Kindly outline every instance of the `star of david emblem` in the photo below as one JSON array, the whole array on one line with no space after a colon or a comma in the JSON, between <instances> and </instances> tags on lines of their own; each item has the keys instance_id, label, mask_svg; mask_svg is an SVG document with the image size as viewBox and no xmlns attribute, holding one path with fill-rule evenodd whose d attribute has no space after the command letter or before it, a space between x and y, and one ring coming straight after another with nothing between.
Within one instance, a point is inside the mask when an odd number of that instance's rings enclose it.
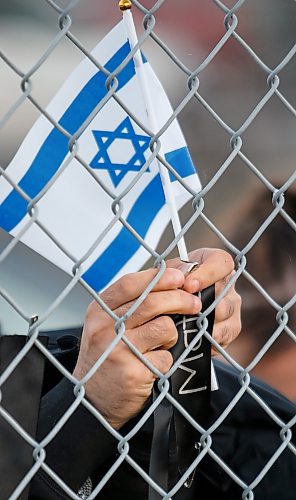
<instances>
[{"instance_id":1,"label":"star of david emblem","mask_svg":"<svg viewBox=\"0 0 296 500\"><path fill-rule=\"evenodd\" d=\"M98 147L98 152L90 163L90 166L95 169L107 170L115 188L119 184L128 172L132 171L136 172L140 170L146 161L144 154L149 147L150 137L146 135L137 134L134 129L130 118L126 117L113 132L111 131L93 130L92 132ZM124 162L125 158L128 161Z\"/></svg>"}]
</instances>

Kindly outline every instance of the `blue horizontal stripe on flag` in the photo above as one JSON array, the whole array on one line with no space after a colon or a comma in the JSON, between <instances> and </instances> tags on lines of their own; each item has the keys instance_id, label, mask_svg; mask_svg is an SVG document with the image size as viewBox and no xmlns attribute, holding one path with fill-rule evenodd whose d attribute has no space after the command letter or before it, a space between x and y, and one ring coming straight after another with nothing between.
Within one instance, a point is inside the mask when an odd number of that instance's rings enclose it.
<instances>
[{"instance_id":1,"label":"blue horizontal stripe on flag","mask_svg":"<svg viewBox=\"0 0 296 500\"><path fill-rule=\"evenodd\" d=\"M107 248L81 277L95 290L99 291L105 287L120 270L123 266L134 254L141 246L140 242L123 226L123 227L117 236ZM151 224L157 214L164 204L165 200L161 180L159 174L157 174L139 196L132 208L126 220L141 237L145 238Z\"/></svg>"},{"instance_id":2,"label":"blue horizontal stripe on flag","mask_svg":"<svg viewBox=\"0 0 296 500\"><path fill-rule=\"evenodd\" d=\"M55 128L47 137L26 173L18 184L22 189L30 198L34 198L43 188L46 184L57 171L66 156L68 152L68 139ZM103 72L99 71L87 83L65 112L59 122L61 126L71 134L75 133L87 118L92 111L105 95L107 91L105 87L106 76ZM22 219L26 215L28 203L18 193L14 188L0 206L0 225L5 231L10 232ZM110 59L104 67L110 72L114 71L131 50L127 41ZM132 59L122 70L117 77L118 79L118 90L122 88L135 74L134 64ZM145 63L146 58L142 57Z\"/></svg>"}]
</instances>

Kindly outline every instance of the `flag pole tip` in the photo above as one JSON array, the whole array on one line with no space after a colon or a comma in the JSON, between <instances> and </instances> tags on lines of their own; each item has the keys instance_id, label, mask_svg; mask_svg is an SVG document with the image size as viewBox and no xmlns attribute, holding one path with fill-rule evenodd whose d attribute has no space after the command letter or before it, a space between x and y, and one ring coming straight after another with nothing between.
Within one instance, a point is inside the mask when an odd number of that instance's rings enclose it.
<instances>
[{"instance_id":1,"label":"flag pole tip","mask_svg":"<svg viewBox=\"0 0 296 500\"><path fill-rule=\"evenodd\" d=\"M118 6L119 4L119 7L121 11L130 10L132 7L132 2L129 0L120 0Z\"/></svg>"}]
</instances>

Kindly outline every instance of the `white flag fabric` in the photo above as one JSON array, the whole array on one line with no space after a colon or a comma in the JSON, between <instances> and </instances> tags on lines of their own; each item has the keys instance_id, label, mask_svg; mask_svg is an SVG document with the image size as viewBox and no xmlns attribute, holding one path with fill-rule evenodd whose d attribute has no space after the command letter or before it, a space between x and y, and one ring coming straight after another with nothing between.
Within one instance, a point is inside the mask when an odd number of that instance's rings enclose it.
<instances>
[{"instance_id":1,"label":"white flag fabric","mask_svg":"<svg viewBox=\"0 0 296 500\"><path fill-rule=\"evenodd\" d=\"M114 218L111 206L113 199L95 180L99 179L115 197L127 190L127 194L122 199L123 217L151 247L155 248L169 221L169 212L166 206L157 161L153 162L131 189L127 189L132 181L151 154L149 147L150 138L112 97L90 122L79 138L78 154L92 168L93 176L74 157L37 203L38 209L38 219L71 254L76 259L82 259L92 246L92 252L82 264L83 279L98 292L124 273L140 269L150 256L137 239L117 220L111 230L96 244L99 237ZM69 158L69 140L42 115L35 123L6 170L9 177L32 199L40 193ZM86 57L68 78L47 108L48 113L65 129L72 135L81 127L106 94L106 74L99 69ZM200 182L176 118L162 136L160 154L196 192L200 189ZM28 203L2 175L0 179L0 227L15 237L30 220L28 213ZM110 72L114 71L128 55L130 48L122 20L92 51L92 56ZM149 128L147 116L132 59L119 73L116 93L129 110L144 124ZM68 273L72 275L73 262L34 222L21 238L21 241ZM156 110L159 129L168 120L173 110L159 80L143 55L144 67ZM177 207L181 208L189 198L189 193L172 178Z\"/></svg>"}]
</instances>

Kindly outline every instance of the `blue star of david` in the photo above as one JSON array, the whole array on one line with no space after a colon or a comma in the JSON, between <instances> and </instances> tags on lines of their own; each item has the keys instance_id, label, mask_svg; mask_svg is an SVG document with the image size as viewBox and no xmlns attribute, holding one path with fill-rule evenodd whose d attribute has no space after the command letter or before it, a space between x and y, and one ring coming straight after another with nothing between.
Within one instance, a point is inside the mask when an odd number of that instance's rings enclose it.
<instances>
[{"instance_id":1,"label":"blue star of david","mask_svg":"<svg viewBox=\"0 0 296 500\"><path fill-rule=\"evenodd\" d=\"M136 134L129 117L128 117L123 120L113 132L109 131L105 131L93 130L92 132L96 141L99 150L89 165L95 169L100 169L107 170L114 185L116 188L128 172L133 171L139 171L146 161L144 154L149 147L150 137L146 135ZM123 139L131 142L135 152L127 163L114 163L112 162L108 153L108 148L118 139Z\"/></svg>"}]
</instances>

